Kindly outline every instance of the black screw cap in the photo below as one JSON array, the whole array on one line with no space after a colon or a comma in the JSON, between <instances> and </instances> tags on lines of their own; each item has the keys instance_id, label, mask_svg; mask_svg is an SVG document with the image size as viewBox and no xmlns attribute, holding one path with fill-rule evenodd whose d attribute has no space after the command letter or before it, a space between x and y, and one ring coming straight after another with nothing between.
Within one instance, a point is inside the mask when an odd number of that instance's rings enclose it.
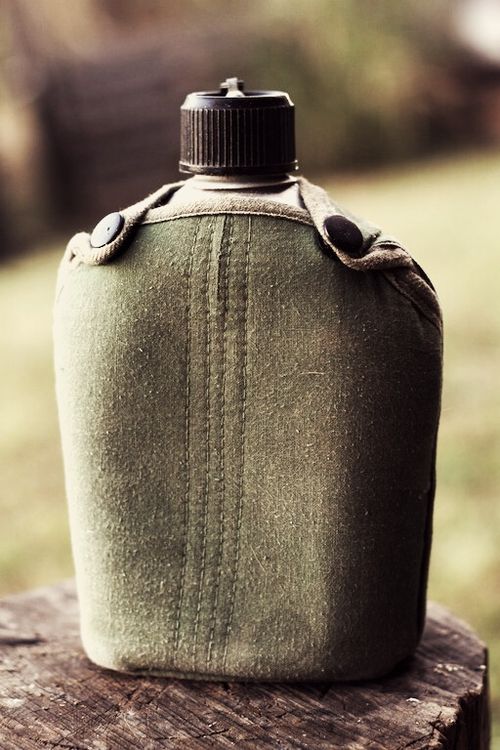
<instances>
[{"instance_id":1,"label":"black screw cap","mask_svg":"<svg viewBox=\"0 0 500 750\"><path fill-rule=\"evenodd\" d=\"M244 82L237 78L229 78L220 85L220 90L216 92L200 92L188 94L181 108L181 136L180 171L194 174L223 175L253 174L280 175L296 170L294 122L294 106L287 93L276 91L244 91Z\"/></svg>"}]
</instances>

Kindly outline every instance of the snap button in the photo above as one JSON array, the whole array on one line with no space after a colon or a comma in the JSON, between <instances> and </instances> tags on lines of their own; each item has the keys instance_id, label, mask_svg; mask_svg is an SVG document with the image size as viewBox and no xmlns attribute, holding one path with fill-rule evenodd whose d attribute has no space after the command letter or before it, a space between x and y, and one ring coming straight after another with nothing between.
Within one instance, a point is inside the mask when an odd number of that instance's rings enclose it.
<instances>
[{"instance_id":1,"label":"snap button","mask_svg":"<svg viewBox=\"0 0 500 750\"><path fill-rule=\"evenodd\" d=\"M326 218L324 222L324 230L328 238L336 248L352 256L360 256L363 243L363 236L359 228L355 223L343 216L335 214Z\"/></svg>"},{"instance_id":2,"label":"snap button","mask_svg":"<svg viewBox=\"0 0 500 750\"><path fill-rule=\"evenodd\" d=\"M102 219L98 223L93 230L90 239L90 243L93 248L100 248L111 242L117 237L124 225L124 218L120 212L114 212L107 215Z\"/></svg>"}]
</instances>

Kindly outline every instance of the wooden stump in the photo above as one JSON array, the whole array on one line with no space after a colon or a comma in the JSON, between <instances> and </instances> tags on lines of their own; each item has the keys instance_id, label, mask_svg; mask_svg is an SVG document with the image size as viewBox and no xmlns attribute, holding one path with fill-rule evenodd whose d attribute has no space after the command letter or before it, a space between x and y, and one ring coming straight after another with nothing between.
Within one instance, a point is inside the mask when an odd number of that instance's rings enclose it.
<instances>
[{"instance_id":1,"label":"wooden stump","mask_svg":"<svg viewBox=\"0 0 500 750\"><path fill-rule=\"evenodd\" d=\"M285 749L360 748L391 749L456 748L462 750L487 750L489 743L486 649L470 629L440 606L430 604L424 637L416 657L385 679L368 683L307 685L213 683L134 677L109 672L93 666L83 654L79 640L77 606L73 582L68 582L2 600L0 606L0 750L60 748L80 750L154 750L158 748L214 748Z\"/></svg>"}]
</instances>

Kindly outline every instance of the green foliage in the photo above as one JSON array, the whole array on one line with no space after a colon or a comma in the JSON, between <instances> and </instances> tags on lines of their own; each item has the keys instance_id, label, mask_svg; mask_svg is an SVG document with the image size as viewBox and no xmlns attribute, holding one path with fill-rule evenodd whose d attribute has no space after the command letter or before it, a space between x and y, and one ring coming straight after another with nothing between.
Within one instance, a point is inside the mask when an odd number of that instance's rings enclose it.
<instances>
[{"instance_id":1,"label":"green foliage","mask_svg":"<svg viewBox=\"0 0 500 750\"><path fill-rule=\"evenodd\" d=\"M446 93L448 68L454 44L449 33L448 17L450 6L449 0L439 0L433 3L414 0L404 3L385 0L375 3L370 0L316 0L308 4L276 0L261 5L261 13L253 13L258 32L254 40L255 51L242 67L241 75L249 81L258 81L261 88L281 88L291 93L297 108L298 151L301 163L311 169L325 171L335 166L352 166L387 162L434 148L437 144L437 133L430 125L433 106L430 99L436 67L440 72L442 95Z\"/></svg>"},{"instance_id":2,"label":"green foliage","mask_svg":"<svg viewBox=\"0 0 500 750\"><path fill-rule=\"evenodd\" d=\"M0 436L0 592L27 588L71 574L71 567L64 497L63 475L57 429L57 418L54 394L51 349L51 311L58 252L44 251L34 257L2 267L0 271L0 315L4 323L0 336L2 357L0 380L2 427Z\"/></svg>"}]
</instances>

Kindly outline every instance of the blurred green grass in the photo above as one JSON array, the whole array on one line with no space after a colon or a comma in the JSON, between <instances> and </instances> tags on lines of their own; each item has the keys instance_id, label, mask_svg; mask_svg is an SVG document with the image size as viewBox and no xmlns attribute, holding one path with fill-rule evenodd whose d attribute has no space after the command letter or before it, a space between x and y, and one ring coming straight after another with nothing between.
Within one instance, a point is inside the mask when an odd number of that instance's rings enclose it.
<instances>
[{"instance_id":1,"label":"blurred green grass","mask_svg":"<svg viewBox=\"0 0 500 750\"><path fill-rule=\"evenodd\" d=\"M438 459L438 486L429 594L469 621L487 642L491 650L493 707L498 723L496 748L500 746L500 504L497 500L500 477L500 303L499 291L500 259L497 243L499 152L489 152L431 161L382 172L320 180L341 204L381 225L404 242L434 280L442 303L445 321L445 379ZM53 387L51 344L51 311L56 267L63 247L44 248L32 256L11 262L0 269L1 363L0 500L0 594L23 589L70 575L72 570L64 501L64 488Z\"/></svg>"}]
</instances>

